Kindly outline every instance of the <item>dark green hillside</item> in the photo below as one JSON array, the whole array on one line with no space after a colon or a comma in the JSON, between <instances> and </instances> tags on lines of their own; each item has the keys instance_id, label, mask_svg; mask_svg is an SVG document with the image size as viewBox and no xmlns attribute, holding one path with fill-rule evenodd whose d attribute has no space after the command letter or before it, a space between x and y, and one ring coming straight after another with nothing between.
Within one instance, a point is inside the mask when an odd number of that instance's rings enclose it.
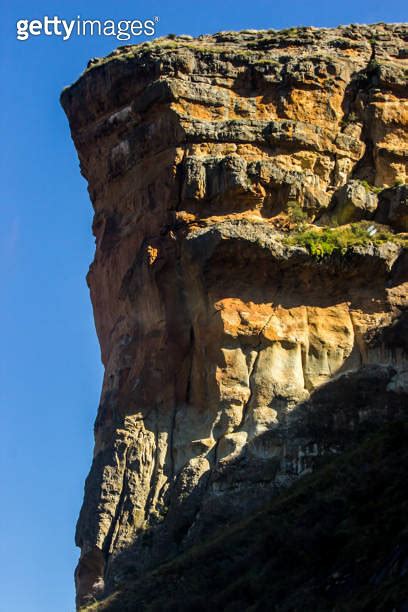
<instances>
[{"instance_id":1,"label":"dark green hillside","mask_svg":"<svg viewBox=\"0 0 408 612\"><path fill-rule=\"evenodd\" d=\"M129 586L102 603L86 608L115 612L138 611L193 611L220 610L227 612L247 610L285 612L302 610L313 612L388 611L405 612L408 608L408 490L407 485L408 463L408 423L396 423L385 428L369 438L357 448L335 459L312 475L304 478L258 513L220 533L216 537L138 580L136 576L129 576L126 582Z\"/></svg>"}]
</instances>

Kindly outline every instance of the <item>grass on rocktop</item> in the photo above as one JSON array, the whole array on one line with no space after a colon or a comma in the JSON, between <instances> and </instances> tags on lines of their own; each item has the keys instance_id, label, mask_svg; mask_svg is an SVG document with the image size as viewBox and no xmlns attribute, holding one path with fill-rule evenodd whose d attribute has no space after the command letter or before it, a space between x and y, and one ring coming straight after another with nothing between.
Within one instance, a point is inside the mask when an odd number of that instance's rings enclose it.
<instances>
[{"instance_id":1,"label":"grass on rocktop","mask_svg":"<svg viewBox=\"0 0 408 612\"><path fill-rule=\"evenodd\" d=\"M376 225L377 232L373 236L369 236L368 229L371 224L370 222L361 222L348 225L330 228L329 227L321 228L309 226L301 224L294 230L290 234L286 239L287 245L305 247L313 257L320 259L336 253L344 255L354 247L363 246L367 246L371 243L377 246L389 242L397 244L401 246L408 247L408 238L404 235L394 234L388 230L380 226Z\"/></svg>"}]
</instances>

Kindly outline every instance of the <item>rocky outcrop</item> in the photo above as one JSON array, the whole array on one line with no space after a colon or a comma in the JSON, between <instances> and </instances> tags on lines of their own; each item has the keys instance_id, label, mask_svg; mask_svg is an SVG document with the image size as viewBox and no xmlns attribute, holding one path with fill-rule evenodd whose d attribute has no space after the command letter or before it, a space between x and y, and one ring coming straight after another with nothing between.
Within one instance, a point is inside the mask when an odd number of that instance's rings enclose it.
<instances>
[{"instance_id":1,"label":"rocky outcrop","mask_svg":"<svg viewBox=\"0 0 408 612\"><path fill-rule=\"evenodd\" d=\"M408 185L402 185L390 189L386 189L381 192L381 198L376 213L375 218L378 222L388 224L397 231L404 232L408 232Z\"/></svg>"},{"instance_id":2,"label":"rocky outcrop","mask_svg":"<svg viewBox=\"0 0 408 612\"><path fill-rule=\"evenodd\" d=\"M95 213L96 253L88 277L105 374L95 431L95 451L75 538L82 552L76 575L78 606L109 593L131 573L141 574L200 540L214 529L251 510L313 468L322 455L344 451L363 430L401 415L408 390L406 348L397 341L396 326L403 326L407 303L407 267L405 220L406 142L407 28L396 25L342 27L331 30L304 28L282 31L222 33L213 36L168 38L122 48L90 66L76 83L61 94ZM364 219L378 231L368 231Z\"/></svg>"}]
</instances>

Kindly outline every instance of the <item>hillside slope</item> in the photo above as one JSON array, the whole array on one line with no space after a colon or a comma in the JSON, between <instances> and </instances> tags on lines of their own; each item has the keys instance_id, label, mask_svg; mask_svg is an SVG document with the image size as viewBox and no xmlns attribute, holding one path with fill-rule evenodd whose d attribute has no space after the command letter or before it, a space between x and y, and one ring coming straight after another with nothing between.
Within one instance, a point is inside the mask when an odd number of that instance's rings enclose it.
<instances>
[{"instance_id":1,"label":"hillside slope","mask_svg":"<svg viewBox=\"0 0 408 612\"><path fill-rule=\"evenodd\" d=\"M160 611L165 610L169 612L219 610L227 611L250 610L285 612L303 610L318 612L390 611L402 612L408 609L408 530L407 526L408 500L407 480L408 466L408 422L398 422L370 436L356 448L317 470L315 474L307 476L252 516L223 530L207 542L196 546L188 553L139 580L131 573L120 591L95 609L113 612Z\"/></svg>"}]
</instances>

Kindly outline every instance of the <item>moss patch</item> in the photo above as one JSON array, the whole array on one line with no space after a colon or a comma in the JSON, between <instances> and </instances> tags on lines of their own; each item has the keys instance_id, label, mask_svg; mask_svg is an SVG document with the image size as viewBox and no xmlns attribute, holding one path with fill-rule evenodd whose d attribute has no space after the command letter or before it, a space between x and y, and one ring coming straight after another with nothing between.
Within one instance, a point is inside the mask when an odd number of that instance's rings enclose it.
<instances>
[{"instance_id":1,"label":"moss patch","mask_svg":"<svg viewBox=\"0 0 408 612\"><path fill-rule=\"evenodd\" d=\"M364 187L367 193L379 193L385 189L384 187L377 187L372 185L366 180L360 180L361 185Z\"/></svg>"},{"instance_id":2,"label":"moss patch","mask_svg":"<svg viewBox=\"0 0 408 612\"><path fill-rule=\"evenodd\" d=\"M408 237L401 235L397 235L381 227L377 226L377 232L374 236L370 236L367 230L371 223L369 222L361 222L335 228L320 228L308 226L306 229L301 225L290 234L286 239L286 243L291 246L300 246L306 248L313 257L320 259L331 255L335 253L344 255L354 247L363 246L367 246L370 244L378 245L390 242L397 244L401 246L408 247Z\"/></svg>"}]
</instances>

